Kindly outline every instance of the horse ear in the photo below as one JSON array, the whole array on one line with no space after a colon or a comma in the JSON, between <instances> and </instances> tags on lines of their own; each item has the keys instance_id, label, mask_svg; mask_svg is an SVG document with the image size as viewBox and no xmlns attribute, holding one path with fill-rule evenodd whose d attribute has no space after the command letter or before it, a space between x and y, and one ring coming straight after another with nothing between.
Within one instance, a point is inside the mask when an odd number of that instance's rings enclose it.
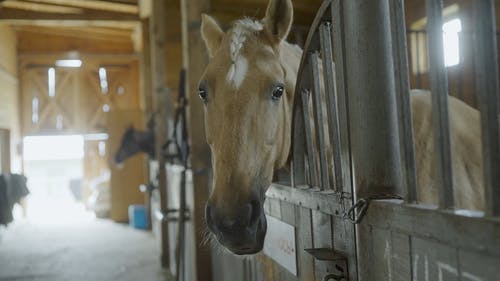
<instances>
[{"instance_id":1,"label":"horse ear","mask_svg":"<svg viewBox=\"0 0 500 281\"><path fill-rule=\"evenodd\" d=\"M220 46L224 33L217 23L210 15L202 14L201 30L201 34L204 41L210 57L213 57L216 52Z\"/></svg>"},{"instance_id":2,"label":"horse ear","mask_svg":"<svg viewBox=\"0 0 500 281\"><path fill-rule=\"evenodd\" d=\"M270 0L270 1L267 7L266 14L264 20L265 29L271 37L275 40L279 42L285 39L289 32L292 24L293 18L293 6L291 0Z\"/></svg>"}]
</instances>

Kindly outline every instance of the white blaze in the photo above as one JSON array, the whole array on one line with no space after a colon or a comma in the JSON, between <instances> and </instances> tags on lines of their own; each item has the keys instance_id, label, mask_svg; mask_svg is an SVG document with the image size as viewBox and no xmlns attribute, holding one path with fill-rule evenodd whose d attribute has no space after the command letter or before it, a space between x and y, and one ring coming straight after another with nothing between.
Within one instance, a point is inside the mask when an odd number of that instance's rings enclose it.
<instances>
[{"instance_id":1,"label":"white blaze","mask_svg":"<svg viewBox=\"0 0 500 281\"><path fill-rule=\"evenodd\" d=\"M248 69L248 60L242 55L240 53L244 43L246 40L248 35L264 29L260 22L249 19L244 19L236 22L232 30L231 41L229 46L230 50L231 64L226 77L228 83L234 85L237 89L241 86L246 76Z\"/></svg>"}]
</instances>

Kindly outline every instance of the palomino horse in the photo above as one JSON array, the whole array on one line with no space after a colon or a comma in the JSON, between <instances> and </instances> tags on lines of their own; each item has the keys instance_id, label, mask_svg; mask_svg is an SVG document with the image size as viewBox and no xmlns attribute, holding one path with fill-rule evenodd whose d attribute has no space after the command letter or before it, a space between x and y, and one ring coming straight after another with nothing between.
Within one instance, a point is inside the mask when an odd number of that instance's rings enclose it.
<instances>
[{"instance_id":1,"label":"palomino horse","mask_svg":"<svg viewBox=\"0 0 500 281\"><path fill-rule=\"evenodd\" d=\"M212 163L214 174L213 191L206 205L206 219L208 227L220 243L235 254L254 254L262 249L267 226L263 206L266 191L276 171L286 165L291 146L292 111L297 73L302 53L301 49L285 41L292 23L293 11L291 0L270 0L264 20L243 19L235 22L227 32L223 32L213 18L203 14L201 31L210 57L210 61L201 79L198 93L205 105L205 117L206 137L212 153ZM453 161L457 206L472 209L481 209L484 203L482 191L476 193L473 188L482 186L479 113L458 100L450 98ZM437 201L437 188L432 186L434 174L432 148L430 101L430 93L414 93L411 101L413 113L420 199L432 203Z\"/></svg>"}]
</instances>

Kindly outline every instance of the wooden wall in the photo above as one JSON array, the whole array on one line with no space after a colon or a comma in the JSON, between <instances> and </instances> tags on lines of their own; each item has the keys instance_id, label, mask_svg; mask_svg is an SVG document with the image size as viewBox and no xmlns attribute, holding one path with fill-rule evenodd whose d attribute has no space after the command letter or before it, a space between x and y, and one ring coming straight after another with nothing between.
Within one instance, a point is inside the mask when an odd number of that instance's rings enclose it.
<instances>
[{"instance_id":1,"label":"wooden wall","mask_svg":"<svg viewBox=\"0 0 500 281\"><path fill-rule=\"evenodd\" d=\"M22 168L21 159L17 148L20 143L20 116L19 111L18 80L17 67L16 34L9 26L0 23L0 95L0 128L9 130L11 137L10 144L11 142L11 167L13 172L20 172Z\"/></svg>"}]
</instances>

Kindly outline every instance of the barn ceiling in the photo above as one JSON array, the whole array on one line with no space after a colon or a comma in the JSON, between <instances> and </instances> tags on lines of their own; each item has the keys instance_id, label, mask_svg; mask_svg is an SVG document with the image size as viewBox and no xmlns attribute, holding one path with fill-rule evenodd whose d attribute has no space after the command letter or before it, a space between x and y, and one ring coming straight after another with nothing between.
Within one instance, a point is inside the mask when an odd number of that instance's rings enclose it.
<instances>
[{"instance_id":1,"label":"barn ceiling","mask_svg":"<svg viewBox=\"0 0 500 281\"><path fill-rule=\"evenodd\" d=\"M126 0L107 1L91 0L82 1L80 0L5 0L0 2L0 19L15 20L25 20L29 19L34 20L112 20L116 21L131 20L138 20L139 9L138 5L138 1Z\"/></svg>"}]
</instances>

